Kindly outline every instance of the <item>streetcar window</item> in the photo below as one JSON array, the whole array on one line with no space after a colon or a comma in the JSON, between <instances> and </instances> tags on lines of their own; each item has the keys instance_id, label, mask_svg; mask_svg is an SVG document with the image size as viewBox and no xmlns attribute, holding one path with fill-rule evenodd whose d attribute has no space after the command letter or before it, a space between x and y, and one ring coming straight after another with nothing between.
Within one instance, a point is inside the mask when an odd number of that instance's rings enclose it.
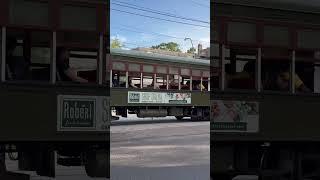
<instances>
[{"instance_id":1,"label":"streetcar window","mask_svg":"<svg viewBox=\"0 0 320 180\"><path fill-rule=\"evenodd\" d=\"M262 72L261 76L262 80L262 84L263 90L280 91L282 91L289 92L290 88L291 76L291 51L287 50L277 49L270 49L264 48L266 49L262 49Z\"/></svg>"},{"instance_id":2,"label":"streetcar window","mask_svg":"<svg viewBox=\"0 0 320 180\"><path fill-rule=\"evenodd\" d=\"M175 90L179 88L179 75L169 75L169 83L168 81L169 85L169 89L171 89Z\"/></svg>"},{"instance_id":3,"label":"streetcar window","mask_svg":"<svg viewBox=\"0 0 320 180\"><path fill-rule=\"evenodd\" d=\"M113 71L112 77L113 87L122 87L122 88L126 87L126 72L120 71Z\"/></svg>"},{"instance_id":4,"label":"streetcar window","mask_svg":"<svg viewBox=\"0 0 320 180\"><path fill-rule=\"evenodd\" d=\"M98 79L97 73L98 49L99 40L98 36L94 33L75 32L63 31L57 33L57 41L58 45L57 52L57 81L71 82L82 83L97 83ZM66 49L68 55L63 55L59 49ZM67 70L60 67L65 68L67 64ZM66 64L66 65L62 66L62 64ZM69 56L69 58L65 57Z\"/></svg>"},{"instance_id":5,"label":"streetcar window","mask_svg":"<svg viewBox=\"0 0 320 180\"><path fill-rule=\"evenodd\" d=\"M207 91L209 90L209 82L210 72L206 71L203 71L203 81L202 79L203 82L204 90Z\"/></svg>"},{"instance_id":6,"label":"streetcar window","mask_svg":"<svg viewBox=\"0 0 320 180\"><path fill-rule=\"evenodd\" d=\"M182 77L181 82L181 89L184 90L190 90L190 83L191 81L190 76L182 76L181 79Z\"/></svg>"},{"instance_id":7,"label":"streetcar window","mask_svg":"<svg viewBox=\"0 0 320 180\"><path fill-rule=\"evenodd\" d=\"M156 68L157 78L156 83L156 87L159 87L159 89L167 89L167 67L165 66L157 66Z\"/></svg>"},{"instance_id":8,"label":"streetcar window","mask_svg":"<svg viewBox=\"0 0 320 180\"><path fill-rule=\"evenodd\" d=\"M157 88L154 81L154 73L155 69L153 65L144 65L142 66L143 70L143 75L142 80L143 88L154 89L155 86Z\"/></svg>"},{"instance_id":9,"label":"streetcar window","mask_svg":"<svg viewBox=\"0 0 320 180\"><path fill-rule=\"evenodd\" d=\"M142 78L143 76L142 83L143 81L142 85L143 83L143 88L153 89L154 87L154 74L148 73L143 73L143 74Z\"/></svg>"},{"instance_id":10,"label":"streetcar window","mask_svg":"<svg viewBox=\"0 0 320 180\"><path fill-rule=\"evenodd\" d=\"M295 89L297 93L301 93L316 92L315 85L318 83L314 80L317 79L315 75L317 69L315 64L317 60L315 56L315 52L313 51L296 51L295 66L295 72L297 75L295 81Z\"/></svg>"},{"instance_id":11,"label":"streetcar window","mask_svg":"<svg viewBox=\"0 0 320 180\"><path fill-rule=\"evenodd\" d=\"M166 75L158 74L157 73L156 82L156 88L162 89L166 89L166 85L167 81L166 82L167 78L166 80Z\"/></svg>"},{"instance_id":12,"label":"streetcar window","mask_svg":"<svg viewBox=\"0 0 320 180\"><path fill-rule=\"evenodd\" d=\"M256 65L257 51L256 49L234 48L233 47L229 49L225 49L226 53L226 59L224 60L225 66L225 82L226 88L233 89L244 89L248 90L255 89L256 79L255 75L256 69Z\"/></svg>"},{"instance_id":13,"label":"streetcar window","mask_svg":"<svg viewBox=\"0 0 320 180\"><path fill-rule=\"evenodd\" d=\"M131 79L130 80L130 84L132 84L128 87L135 88L141 88L142 81L141 72L141 65L139 64L129 63L128 66L129 75Z\"/></svg>"},{"instance_id":14,"label":"streetcar window","mask_svg":"<svg viewBox=\"0 0 320 180\"><path fill-rule=\"evenodd\" d=\"M30 80L35 81L50 81L50 67L51 51L50 47L51 37L52 37L50 32L42 31L29 31L27 32L8 29L7 38L7 46L6 73L6 79L8 80L19 81L23 80L24 81Z\"/></svg>"},{"instance_id":15,"label":"streetcar window","mask_svg":"<svg viewBox=\"0 0 320 180\"><path fill-rule=\"evenodd\" d=\"M192 70L192 90L201 90L201 70Z\"/></svg>"},{"instance_id":16,"label":"streetcar window","mask_svg":"<svg viewBox=\"0 0 320 180\"><path fill-rule=\"evenodd\" d=\"M169 85L169 89L174 89L172 90L179 89L179 82L180 84L179 79L179 68L173 67L169 67L169 83L168 81Z\"/></svg>"},{"instance_id":17,"label":"streetcar window","mask_svg":"<svg viewBox=\"0 0 320 180\"><path fill-rule=\"evenodd\" d=\"M191 71L190 69L182 68L181 69L181 89L186 90L190 90L190 83Z\"/></svg>"}]
</instances>

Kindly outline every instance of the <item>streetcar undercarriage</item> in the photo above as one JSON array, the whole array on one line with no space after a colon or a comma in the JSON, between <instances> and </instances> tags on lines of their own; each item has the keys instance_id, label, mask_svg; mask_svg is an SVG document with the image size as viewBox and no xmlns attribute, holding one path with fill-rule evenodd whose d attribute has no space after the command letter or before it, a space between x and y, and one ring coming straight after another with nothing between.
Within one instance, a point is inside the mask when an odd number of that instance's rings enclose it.
<instances>
[{"instance_id":1,"label":"streetcar undercarriage","mask_svg":"<svg viewBox=\"0 0 320 180\"><path fill-rule=\"evenodd\" d=\"M108 148L109 150L109 143L77 143L73 142L55 143L21 143L3 144L1 145L0 172L0 179L30 179L30 176L26 174L9 172L6 166L5 160L18 161L18 169L22 171L35 171L39 176L55 177L55 170L56 164L63 166L84 166L86 173L89 177L104 177L109 178L110 176L109 166L110 158ZM4 157L7 153L8 158Z\"/></svg>"},{"instance_id":2,"label":"streetcar undercarriage","mask_svg":"<svg viewBox=\"0 0 320 180\"><path fill-rule=\"evenodd\" d=\"M194 107L188 106L184 107L174 106L170 107L164 106L144 106L134 107L131 106L127 107L113 107L117 116L126 117L130 114L136 114L138 118L156 117L160 117L175 116L177 120L181 120L185 117L191 117L191 120L210 120L210 108L208 107Z\"/></svg>"},{"instance_id":3,"label":"streetcar undercarriage","mask_svg":"<svg viewBox=\"0 0 320 180\"><path fill-rule=\"evenodd\" d=\"M222 179L226 180L247 178L252 179L281 179L285 180L298 179L320 179L320 145L316 143L284 142L273 142L269 143L259 142L232 142L232 146L228 143L215 143L211 149L212 153L211 162L211 177L214 179Z\"/></svg>"}]
</instances>

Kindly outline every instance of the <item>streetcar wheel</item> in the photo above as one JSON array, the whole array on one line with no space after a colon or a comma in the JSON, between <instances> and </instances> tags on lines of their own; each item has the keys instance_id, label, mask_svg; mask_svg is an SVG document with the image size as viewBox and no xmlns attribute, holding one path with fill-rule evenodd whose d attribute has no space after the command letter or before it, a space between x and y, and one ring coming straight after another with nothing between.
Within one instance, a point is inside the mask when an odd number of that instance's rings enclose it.
<instances>
[{"instance_id":1,"label":"streetcar wheel","mask_svg":"<svg viewBox=\"0 0 320 180\"><path fill-rule=\"evenodd\" d=\"M87 161L85 165L85 169L88 176L91 177L103 177L110 178L109 161L110 161L109 152L106 150L95 150L97 151L93 151L87 152Z\"/></svg>"},{"instance_id":2,"label":"streetcar wheel","mask_svg":"<svg viewBox=\"0 0 320 180\"><path fill-rule=\"evenodd\" d=\"M177 120L181 120L185 117L182 116L175 116Z\"/></svg>"}]
</instances>

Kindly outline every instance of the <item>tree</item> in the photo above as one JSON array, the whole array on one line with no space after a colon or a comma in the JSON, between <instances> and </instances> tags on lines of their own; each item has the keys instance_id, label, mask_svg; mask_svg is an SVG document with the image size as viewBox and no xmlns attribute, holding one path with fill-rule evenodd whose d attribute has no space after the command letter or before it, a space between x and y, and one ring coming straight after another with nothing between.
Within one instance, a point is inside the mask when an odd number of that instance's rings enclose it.
<instances>
[{"instance_id":1,"label":"tree","mask_svg":"<svg viewBox=\"0 0 320 180\"><path fill-rule=\"evenodd\" d=\"M181 52L180 47L179 49L180 45L174 42L169 42L167 43L162 43L158 45L150 47L153 49L158 49L170 51L177 52Z\"/></svg>"},{"instance_id":2,"label":"tree","mask_svg":"<svg viewBox=\"0 0 320 180\"><path fill-rule=\"evenodd\" d=\"M123 43L117 38L113 39L112 38L111 44L111 48L122 48L123 47Z\"/></svg>"},{"instance_id":3,"label":"tree","mask_svg":"<svg viewBox=\"0 0 320 180\"><path fill-rule=\"evenodd\" d=\"M188 51L187 49L187 53L189 53L194 54L196 51L197 50L193 47L191 47Z\"/></svg>"}]
</instances>

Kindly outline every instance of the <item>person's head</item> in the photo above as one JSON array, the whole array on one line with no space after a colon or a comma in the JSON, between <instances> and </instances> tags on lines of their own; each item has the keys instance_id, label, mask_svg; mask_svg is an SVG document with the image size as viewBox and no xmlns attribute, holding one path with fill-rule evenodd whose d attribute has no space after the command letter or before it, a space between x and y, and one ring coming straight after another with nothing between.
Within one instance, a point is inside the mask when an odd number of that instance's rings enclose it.
<instances>
[{"instance_id":1,"label":"person's head","mask_svg":"<svg viewBox=\"0 0 320 180\"><path fill-rule=\"evenodd\" d=\"M6 52L8 56L11 56L16 48L17 44L17 39L13 37L7 37L6 44Z\"/></svg>"},{"instance_id":2,"label":"person's head","mask_svg":"<svg viewBox=\"0 0 320 180\"><path fill-rule=\"evenodd\" d=\"M289 88L290 81L290 77L289 73L280 73L277 78L276 81L277 85L280 90L288 90Z\"/></svg>"},{"instance_id":3,"label":"person's head","mask_svg":"<svg viewBox=\"0 0 320 180\"><path fill-rule=\"evenodd\" d=\"M57 62L60 63L68 63L69 59L69 52L66 48L62 47L58 47L57 50Z\"/></svg>"}]
</instances>

